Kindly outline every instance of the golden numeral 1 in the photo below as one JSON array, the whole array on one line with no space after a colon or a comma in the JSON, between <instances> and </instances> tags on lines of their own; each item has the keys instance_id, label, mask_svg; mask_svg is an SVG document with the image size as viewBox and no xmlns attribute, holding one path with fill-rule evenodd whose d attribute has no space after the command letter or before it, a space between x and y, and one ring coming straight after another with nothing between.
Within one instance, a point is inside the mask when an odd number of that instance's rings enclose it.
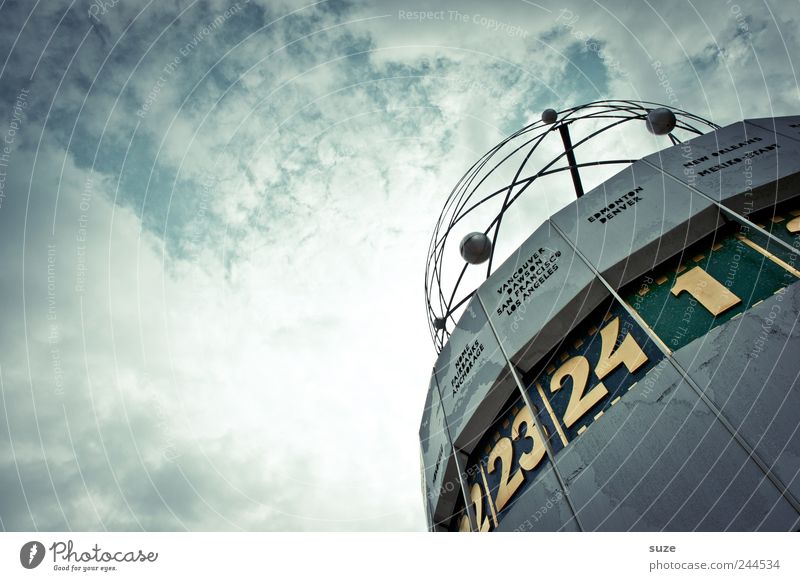
<instances>
[{"instance_id":1,"label":"golden numeral 1","mask_svg":"<svg viewBox=\"0 0 800 581\"><path fill-rule=\"evenodd\" d=\"M675 296L679 296L681 292L686 291L693 297L707 310L715 317L741 302L741 299L730 291L723 285L700 267L694 267L677 278L671 292Z\"/></svg>"}]
</instances>

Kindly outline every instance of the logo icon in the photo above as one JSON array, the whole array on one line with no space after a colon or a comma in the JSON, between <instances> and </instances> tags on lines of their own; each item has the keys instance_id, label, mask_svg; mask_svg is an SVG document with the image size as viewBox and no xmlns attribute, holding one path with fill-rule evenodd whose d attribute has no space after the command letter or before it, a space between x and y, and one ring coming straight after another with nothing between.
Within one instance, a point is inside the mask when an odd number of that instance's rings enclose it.
<instances>
[{"instance_id":1,"label":"logo icon","mask_svg":"<svg viewBox=\"0 0 800 581\"><path fill-rule=\"evenodd\" d=\"M45 554L45 548L43 544L37 541L30 541L23 545L20 551L20 561L23 567L27 569L33 569L40 565L44 558Z\"/></svg>"}]
</instances>

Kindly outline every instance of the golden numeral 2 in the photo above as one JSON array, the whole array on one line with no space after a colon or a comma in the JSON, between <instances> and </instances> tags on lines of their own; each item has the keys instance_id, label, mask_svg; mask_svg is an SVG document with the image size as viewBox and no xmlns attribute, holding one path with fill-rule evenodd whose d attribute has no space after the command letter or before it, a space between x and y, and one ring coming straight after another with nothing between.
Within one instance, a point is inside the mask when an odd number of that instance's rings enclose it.
<instances>
[{"instance_id":1,"label":"golden numeral 2","mask_svg":"<svg viewBox=\"0 0 800 581\"><path fill-rule=\"evenodd\" d=\"M551 378L550 387L551 392L555 393L562 388L567 376L573 379L573 386L563 420L566 427L571 427L609 392L601 381L584 395L590 372L590 362L583 356L575 356L568 360L558 368ZM601 354L594 371L599 380L605 377L623 363L631 374L649 359L629 332L620 345L614 349L619 332L619 317L615 317L601 331Z\"/></svg>"}]
</instances>

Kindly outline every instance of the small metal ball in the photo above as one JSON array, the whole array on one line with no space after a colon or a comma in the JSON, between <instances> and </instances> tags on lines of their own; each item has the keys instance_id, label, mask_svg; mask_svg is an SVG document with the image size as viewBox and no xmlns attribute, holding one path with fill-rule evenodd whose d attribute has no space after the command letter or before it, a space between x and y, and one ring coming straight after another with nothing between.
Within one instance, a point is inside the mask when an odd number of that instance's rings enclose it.
<instances>
[{"instance_id":1,"label":"small metal ball","mask_svg":"<svg viewBox=\"0 0 800 581\"><path fill-rule=\"evenodd\" d=\"M465 236L460 243L460 251L461 255L465 261L471 264L480 264L486 261L491 256L492 245L491 241L487 235L481 232L474 232Z\"/></svg>"},{"instance_id":2,"label":"small metal ball","mask_svg":"<svg viewBox=\"0 0 800 581\"><path fill-rule=\"evenodd\" d=\"M435 317L433 320L433 325L434 329L439 330L444 330L446 327L446 320L445 318Z\"/></svg>"},{"instance_id":3,"label":"small metal ball","mask_svg":"<svg viewBox=\"0 0 800 581\"><path fill-rule=\"evenodd\" d=\"M673 112L666 108L657 108L648 112L646 120L646 125L648 130L655 135L665 135L673 131L676 125L676 118Z\"/></svg>"},{"instance_id":4,"label":"small metal ball","mask_svg":"<svg viewBox=\"0 0 800 581\"><path fill-rule=\"evenodd\" d=\"M542 121L547 124L554 124L557 120L557 113L553 108L548 108L543 111L541 117Z\"/></svg>"}]
</instances>

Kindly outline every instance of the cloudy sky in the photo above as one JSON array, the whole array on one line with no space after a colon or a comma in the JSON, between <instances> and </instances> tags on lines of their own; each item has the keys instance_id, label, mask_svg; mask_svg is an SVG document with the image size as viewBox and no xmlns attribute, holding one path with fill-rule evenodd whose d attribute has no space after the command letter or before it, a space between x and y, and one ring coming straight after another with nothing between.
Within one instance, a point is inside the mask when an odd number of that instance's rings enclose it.
<instances>
[{"instance_id":1,"label":"cloudy sky","mask_svg":"<svg viewBox=\"0 0 800 581\"><path fill-rule=\"evenodd\" d=\"M251 0L97 0L0 1L0 425L0 529L19 530L422 530L425 526L419 475L419 422L435 353L428 334L423 296L424 262L435 220L450 189L472 162L503 137L538 118L541 111L611 97L651 100L686 109L722 125L746 117L798 114L798 78L793 55L800 54L798 2L643 2L502 1L398 2ZM569 199L554 192L553 210Z\"/></svg>"}]
</instances>

